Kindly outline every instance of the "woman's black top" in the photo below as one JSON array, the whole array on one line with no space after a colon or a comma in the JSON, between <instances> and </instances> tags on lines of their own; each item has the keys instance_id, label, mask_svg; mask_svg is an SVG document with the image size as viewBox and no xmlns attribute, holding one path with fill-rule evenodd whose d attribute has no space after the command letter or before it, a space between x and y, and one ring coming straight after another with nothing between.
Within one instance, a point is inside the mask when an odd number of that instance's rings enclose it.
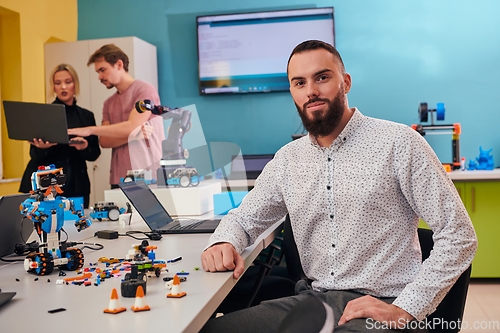
<instances>
[{"instance_id":1,"label":"woman's black top","mask_svg":"<svg viewBox=\"0 0 500 333\"><path fill-rule=\"evenodd\" d=\"M78 150L74 147L64 144L59 144L46 149L38 148L31 144L30 151L30 160L23 175L19 191L27 194L32 189L31 182L31 176L33 172L37 171L39 166L46 166L52 164L57 168L63 167L63 171L67 176L67 183L61 188L64 192L62 195L66 197L74 197L86 195L90 194L90 183L87 171L86 161L95 161L100 155L100 149L97 135L92 135L85 138L88 142L88 147L82 150ZM93 113L76 105L76 99L71 107L63 103L57 97L53 104L63 104L65 105L67 122L68 128L72 128L92 126L96 125Z\"/></svg>"}]
</instances>

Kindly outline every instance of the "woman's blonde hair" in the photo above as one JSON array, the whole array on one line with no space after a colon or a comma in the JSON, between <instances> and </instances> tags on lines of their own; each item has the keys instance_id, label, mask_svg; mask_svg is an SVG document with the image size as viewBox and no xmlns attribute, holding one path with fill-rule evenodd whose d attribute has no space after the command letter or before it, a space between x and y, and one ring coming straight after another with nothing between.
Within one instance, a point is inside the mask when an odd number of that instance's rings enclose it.
<instances>
[{"instance_id":1,"label":"woman's blonde hair","mask_svg":"<svg viewBox=\"0 0 500 333\"><path fill-rule=\"evenodd\" d=\"M79 82L78 76L75 70L71 65L67 64L59 64L59 65L55 67L51 73L50 79L51 77L50 83L51 91L54 96L56 95L54 88L54 76L57 72L64 71L68 71L69 73L72 77L74 84L75 95L79 95L80 91Z\"/></svg>"}]
</instances>

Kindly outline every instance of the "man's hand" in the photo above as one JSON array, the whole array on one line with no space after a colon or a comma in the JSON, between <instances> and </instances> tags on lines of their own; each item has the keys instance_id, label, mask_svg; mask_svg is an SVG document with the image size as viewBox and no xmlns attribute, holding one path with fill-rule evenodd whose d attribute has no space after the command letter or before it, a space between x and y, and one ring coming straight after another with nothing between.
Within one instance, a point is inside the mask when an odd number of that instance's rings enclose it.
<instances>
[{"instance_id":1,"label":"man's hand","mask_svg":"<svg viewBox=\"0 0 500 333\"><path fill-rule=\"evenodd\" d=\"M394 305L387 303L368 295L356 299L349 302L345 308L343 314L338 323L340 325L344 324L352 319L359 318L371 318L380 322L386 322L387 324L396 325L391 329L401 328L409 321L413 320L415 318L402 309Z\"/></svg>"},{"instance_id":2,"label":"man's hand","mask_svg":"<svg viewBox=\"0 0 500 333\"><path fill-rule=\"evenodd\" d=\"M85 138L81 137L75 137L71 139L70 138L70 143L69 145L74 147L78 150L83 150L87 148L88 146L88 142ZM81 141L79 142L71 143L71 141Z\"/></svg>"},{"instance_id":3,"label":"man's hand","mask_svg":"<svg viewBox=\"0 0 500 333\"><path fill-rule=\"evenodd\" d=\"M94 126L88 126L90 127L86 127L74 128L68 129L68 134L71 135L75 135L81 137L86 137L94 134L92 130L96 127Z\"/></svg>"},{"instance_id":4,"label":"man's hand","mask_svg":"<svg viewBox=\"0 0 500 333\"><path fill-rule=\"evenodd\" d=\"M33 141L29 141L30 144L35 146L38 148L46 149L53 146L57 145L57 143L51 143L47 141L45 142L41 139L35 139L34 137Z\"/></svg>"},{"instance_id":5,"label":"man's hand","mask_svg":"<svg viewBox=\"0 0 500 333\"><path fill-rule=\"evenodd\" d=\"M212 272L221 271L234 270L233 275L234 279L238 279L244 271L244 261L240 254L236 251L233 245L229 243L218 243L209 248L203 252L201 257L202 261L202 266L204 270Z\"/></svg>"},{"instance_id":6,"label":"man's hand","mask_svg":"<svg viewBox=\"0 0 500 333\"><path fill-rule=\"evenodd\" d=\"M155 129L154 127L146 124L139 126L132 131L128 138L129 142L136 140L141 141L139 140L143 140L146 141L150 139Z\"/></svg>"}]
</instances>

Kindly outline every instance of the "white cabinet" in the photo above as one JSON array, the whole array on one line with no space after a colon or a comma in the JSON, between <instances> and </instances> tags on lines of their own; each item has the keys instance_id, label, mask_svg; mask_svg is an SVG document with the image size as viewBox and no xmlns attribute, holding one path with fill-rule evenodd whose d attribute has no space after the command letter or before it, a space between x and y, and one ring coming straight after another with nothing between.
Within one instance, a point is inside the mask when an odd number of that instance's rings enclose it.
<instances>
[{"instance_id":1,"label":"white cabinet","mask_svg":"<svg viewBox=\"0 0 500 333\"><path fill-rule=\"evenodd\" d=\"M133 78L151 83L158 90L157 54L156 47L136 37L123 37L118 38L87 40L72 42L51 43L45 44L45 62L46 102L51 103L55 98L50 91L50 73L58 64L67 63L74 67L79 77L80 87L80 94L77 98L78 105L94 112L96 122L99 126L102 119L102 109L104 101L116 91L116 89L108 89L99 81L93 65L87 66L88 58L103 45L113 43L124 51L129 58L129 72ZM109 189L109 172L111 156L111 149L101 149L101 156L94 162L87 162L89 175L91 182L91 189L90 204L100 201L104 201L104 191Z\"/></svg>"}]
</instances>

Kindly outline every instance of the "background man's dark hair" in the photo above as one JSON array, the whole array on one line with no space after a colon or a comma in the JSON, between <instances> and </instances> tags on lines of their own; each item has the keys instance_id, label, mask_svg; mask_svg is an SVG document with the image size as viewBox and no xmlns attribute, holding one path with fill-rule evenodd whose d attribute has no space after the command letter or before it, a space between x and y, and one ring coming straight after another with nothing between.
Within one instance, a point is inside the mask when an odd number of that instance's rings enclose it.
<instances>
[{"instance_id":1,"label":"background man's dark hair","mask_svg":"<svg viewBox=\"0 0 500 333\"><path fill-rule=\"evenodd\" d=\"M102 58L107 62L113 66L118 60L122 60L124 70L128 73L129 59L128 57L120 48L113 44L108 44L103 46L92 54L89 59L87 65L88 66L98 61Z\"/></svg>"},{"instance_id":2,"label":"background man's dark hair","mask_svg":"<svg viewBox=\"0 0 500 333\"><path fill-rule=\"evenodd\" d=\"M340 55L338 51L331 45L325 42L317 40L309 40L301 43L295 47L290 56L288 62L289 63L293 55L307 51L315 50L320 49L324 49L333 54L335 58L337 58L341 66L342 74L345 74L345 69L344 64ZM288 64L287 68L288 70Z\"/></svg>"}]
</instances>

